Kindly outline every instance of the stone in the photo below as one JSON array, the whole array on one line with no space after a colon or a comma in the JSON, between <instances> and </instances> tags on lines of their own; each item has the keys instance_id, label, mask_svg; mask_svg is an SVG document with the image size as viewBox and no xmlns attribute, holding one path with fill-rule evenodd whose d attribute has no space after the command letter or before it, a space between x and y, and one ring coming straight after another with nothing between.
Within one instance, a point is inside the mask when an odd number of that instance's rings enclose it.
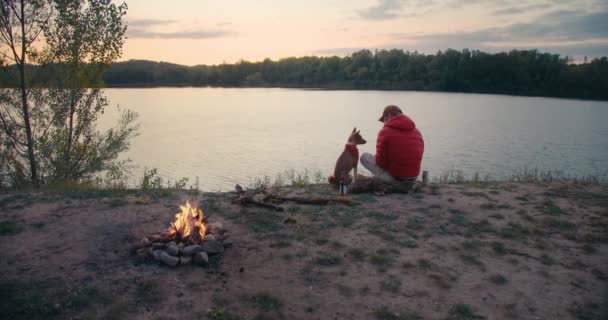
<instances>
[{"instance_id":1,"label":"stone","mask_svg":"<svg viewBox=\"0 0 608 320\"><path fill-rule=\"evenodd\" d=\"M214 223L209 223L208 225L209 229L215 229L219 230L223 229L223 224L220 222L212 222Z\"/></svg>"},{"instance_id":2,"label":"stone","mask_svg":"<svg viewBox=\"0 0 608 320\"><path fill-rule=\"evenodd\" d=\"M155 260L159 261L161 260L160 256L162 252L165 252L161 250L153 250L152 255L152 256Z\"/></svg>"},{"instance_id":3,"label":"stone","mask_svg":"<svg viewBox=\"0 0 608 320\"><path fill-rule=\"evenodd\" d=\"M209 259L207 253L203 252L197 252L193 257L193 262L204 267L207 267L209 264Z\"/></svg>"},{"instance_id":4,"label":"stone","mask_svg":"<svg viewBox=\"0 0 608 320\"><path fill-rule=\"evenodd\" d=\"M180 259L180 265L186 265L191 263L192 259L192 257L188 256L181 256Z\"/></svg>"},{"instance_id":5,"label":"stone","mask_svg":"<svg viewBox=\"0 0 608 320\"><path fill-rule=\"evenodd\" d=\"M153 249L163 249L167 246L163 243L153 243L152 246Z\"/></svg>"},{"instance_id":6,"label":"stone","mask_svg":"<svg viewBox=\"0 0 608 320\"><path fill-rule=\"evenodd\" d=\"M182 253L182 255L187 256L191 256L198 252L202 250L202 246L198 245L191 245L183 248Z\"/></svg>"},{"instance_id":7,"label":"stone","mask_svg":"<svg viewBox=\"0 0 608 320\"><path fill-rule=\"evenodd\" d=\"M229 239L227 239L223 241L223 244L225 248L229 248L233 246L233 241Z\"/></svg>"},{"instance_id":8,"label":"stone","mask_svg":"<svg viewBox=\"0 0 608 320\"><path fill-rule=\"evenodd\" d=\"M207 234L206 236L205 234L204 240L207 241L212 240L216 240L216 237L212 234Z\"/></svg>"},{"instance_id":9,"label":"stone","mask_svg":"<svg viewBox=\"0 0 608 320\"><path fill-rule=\"evenodd\" d=\"M215 240L208 240L210 241L205 241L202 246L202 250L208 254L210 255L222 253L224 252L224 248L223 244L219 241Z\"/></svg>"},{"instance_id":10,"label":"stone","mask_svg":"<svg viewBox=\"0 0 608 320\"><path fill-rule=\"evenodd\" d=\"M179 249L177 245L168 245L165 249L165 251L169 254L173 256L177 256L179 252Z\"/></svg>"},{"instance_id":11,"label":"stone","mask_svg":"<svg viewBox=\"0 0 608 320\"><path fill-rule=\"evenodd\" d=\"M173 267L179 264L179 258L171 255L168 253L164 251L162 251L160 255L160 260L165 264Z\"/></svg>"}]
</instances>

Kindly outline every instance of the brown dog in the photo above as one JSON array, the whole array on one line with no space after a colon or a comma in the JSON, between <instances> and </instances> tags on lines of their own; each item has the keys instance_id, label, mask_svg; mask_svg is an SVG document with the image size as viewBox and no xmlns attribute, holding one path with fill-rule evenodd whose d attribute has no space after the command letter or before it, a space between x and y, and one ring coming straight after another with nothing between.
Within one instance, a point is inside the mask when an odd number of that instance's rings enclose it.
<instances>
[{"instance_id":1,"label":"brown dog","mask_svg":"<svg viewBox=\"0 0 608 320\"><path fill-rule=\"evenodd\" d=\"M349 184L356 179L358 162L359 162L359 153L356 145L361 145L367 143L360 134L360 131L358 131L354 128L349 137L344 150L337 160L334 171L334 175L328 178L329 183L335 185L339 185L341 181L345 184ZM351 170L354 170L354 178L349 175Z\"/></svg>"}]
</instances>

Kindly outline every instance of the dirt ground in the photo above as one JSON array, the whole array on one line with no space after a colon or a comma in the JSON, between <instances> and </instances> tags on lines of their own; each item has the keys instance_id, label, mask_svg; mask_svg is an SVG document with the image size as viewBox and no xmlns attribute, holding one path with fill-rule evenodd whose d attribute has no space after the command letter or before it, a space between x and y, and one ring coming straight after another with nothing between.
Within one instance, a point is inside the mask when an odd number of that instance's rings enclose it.
<instances>
[{"instance_id":1,"label":"dirt ground","mask_svg":"<svg viewBox=\"0 0 608 320\"><path fill-rule=\"evenodd\" d=\"M435 185L421 193L378 196L368 194L351 196L357 205L298 205L287 203L284 212L232 205L230 193L196 195L211 222L220 221L229 231L234 244L209 270L197 266L165 267L154 261L140 261L130 254L129 247L143 237L167 229L181 203L190 196L184 194L144 195L127 192L12 193L0 195L0 319L608 319L608 187L595 185L489 183L477 185ZM310 186L300 189L291 189L290 193L328 195L328 186Z\"/></svg>"}]
</instances>

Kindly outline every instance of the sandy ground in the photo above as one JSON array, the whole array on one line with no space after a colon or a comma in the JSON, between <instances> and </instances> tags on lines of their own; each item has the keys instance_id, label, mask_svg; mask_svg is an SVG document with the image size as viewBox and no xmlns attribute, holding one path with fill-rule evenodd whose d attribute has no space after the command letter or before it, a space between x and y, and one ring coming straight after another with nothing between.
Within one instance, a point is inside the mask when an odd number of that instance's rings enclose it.
<instances>
[{"instance_id":1,"label":"sandy ground","mask_svg":"<svg viewBox=\"0 0 608 320\"><path fill-rule=\"evenodd\" d=\"M608 187L553 184L529 184L498 183L478 185L439 185L414 195L351 195L358 204L324 206L285 204L285 213L231 205L229 193L197 196L210 220L222 222L234 242L213 268L205 269L197 266L165 267L153 261L139 261L129 253L129 246L146 235L164 230L187 195L183 194L156 196L99 192L0 194L0 319L434 319L608 319ZM328 194L327 186L312 186L289 191L304 194Z\"/></svg>"}]
</instances>

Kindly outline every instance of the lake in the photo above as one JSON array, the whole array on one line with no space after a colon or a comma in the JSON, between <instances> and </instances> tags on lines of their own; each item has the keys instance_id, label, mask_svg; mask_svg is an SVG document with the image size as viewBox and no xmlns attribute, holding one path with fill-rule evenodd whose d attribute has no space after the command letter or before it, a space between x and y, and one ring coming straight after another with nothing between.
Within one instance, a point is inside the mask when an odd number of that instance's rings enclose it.
<instances>
[{"instance_id":1,"label":"lake","mask_svg":"<svg viewBox=\"0 0 608 320\"><path fill-rule=\"evenodd\" d=\"M360 147L361 152L374 152L377 134L382 126L378 119L385 105L396 104L415 121L425 140L425 151L422 166L433 178L450 169L462 170L468 178L477 171L482 177L489 173L494 178L504 178L526 168L559 171L567 175L603 175L608 168L608 102L471 94L382 91L335 91L286 89L164 88L132 89L105 89L110 104L101 120L100 127L106 127L118 117L116 105L139 112L140 133L124 156L134 161L133 175L139 177L144 168L157 168L162 178L174 180L181 177L199 178L201 189L207 191L232 190L236 182L246 186L256 178L273 176L288 169L300 170L320 170L326 176L330 174L352 128L356 126L369 143Z\"/></svg>"}]
</instances>

